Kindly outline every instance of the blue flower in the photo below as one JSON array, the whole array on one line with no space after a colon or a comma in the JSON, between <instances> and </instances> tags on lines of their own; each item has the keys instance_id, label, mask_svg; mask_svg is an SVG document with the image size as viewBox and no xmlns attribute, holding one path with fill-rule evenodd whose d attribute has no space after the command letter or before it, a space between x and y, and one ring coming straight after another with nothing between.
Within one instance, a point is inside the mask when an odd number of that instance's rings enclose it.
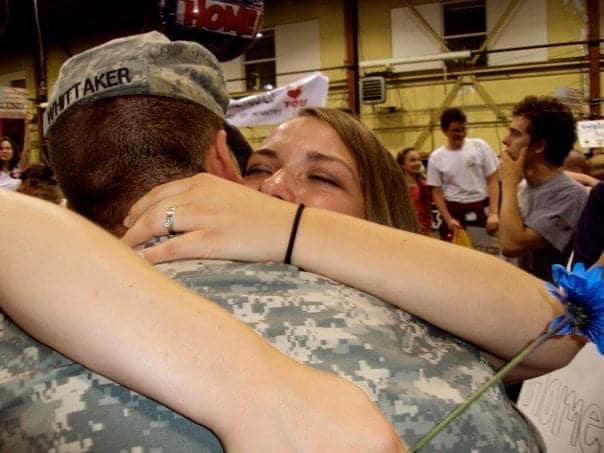
<instances>
[{"instance_id":1,"label":"blue flower","mask_svg":"<svg viewBox=\"0 0 604 453\"><path fill-rule=\"evenodd\" d=\"M600 353L604 355L604 267L594 267L587 271L582 263L577 263L570 272L560 265L554 265L551 270L556 286L546 283L548 290L562 302L565 307L565 313L554 319L550 324L549 329L553 330L566 323L557 334L565 335L575 331L579 334L586 337L596 345Z\"/></svg>"}]
</instances>

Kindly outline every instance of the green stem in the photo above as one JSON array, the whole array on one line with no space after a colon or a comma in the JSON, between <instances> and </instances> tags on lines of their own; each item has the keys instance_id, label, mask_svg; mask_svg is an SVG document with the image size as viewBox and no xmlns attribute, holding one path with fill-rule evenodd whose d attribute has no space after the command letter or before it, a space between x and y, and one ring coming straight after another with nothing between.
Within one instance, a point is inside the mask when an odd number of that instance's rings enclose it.
<instances>
[{"instance_id":1,"label":"green stem","mask_svg":"<svg viewBox=\"0 0 604 453\"><path fill-rule=\"evenodd\" d=\"M417 452L422 448L439 433L452 421L461 414L474 402L494 384L498 382L510 371L527 356L547 340L555 335L566 326L573 321L567 316L566 320L552 330L548 330L540 335L523 349L491 377L488 381L483 384L463 403L458 406L444 419L433 428L417 442L409 451L409 453Z\"/></svg>"}]
</instances>

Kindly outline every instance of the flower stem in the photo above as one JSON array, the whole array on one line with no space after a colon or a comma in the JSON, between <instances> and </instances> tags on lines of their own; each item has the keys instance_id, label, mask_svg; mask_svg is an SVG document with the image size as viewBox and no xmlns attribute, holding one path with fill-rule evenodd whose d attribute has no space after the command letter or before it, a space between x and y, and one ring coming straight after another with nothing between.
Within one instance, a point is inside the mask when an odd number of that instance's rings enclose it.
<instances>
[{"instance_id":1,"label":"flower stem","mask_svg":"<svg viewBox=\"0 0 604 453\"><path fill-rule=\"evenodd\" d=\"M461 414L474 402L493 385L498 382L510 371L536 348L555 335L573 321L568 317L554 329L550 329L540 335L523 349L472 394L469 399L459 405L444 419L434 427L409 449L409 453L417 452L422 448L439 433L452 421Z\"/></svg>"}]
</instances>

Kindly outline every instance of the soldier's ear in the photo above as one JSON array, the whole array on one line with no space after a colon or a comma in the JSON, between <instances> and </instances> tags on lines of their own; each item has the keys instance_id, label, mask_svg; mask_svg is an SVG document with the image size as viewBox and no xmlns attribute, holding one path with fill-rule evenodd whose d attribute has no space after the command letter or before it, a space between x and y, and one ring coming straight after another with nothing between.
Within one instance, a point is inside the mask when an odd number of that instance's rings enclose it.
<instances>
[{"instance_id":1,"label":"soldier's ear","mask_svg":"<svg viewBox=\"0 0 604 453\"><path fill-rule=\"evenodd\" d=\"M227 144L227 136L225 130L218 130L216 134L214 142L210 146L208 150L205 162L205 169L210 173L223 178L236 182L241 182L242 178L240 172L239 167Z\"/></svg>"}]
</instances>

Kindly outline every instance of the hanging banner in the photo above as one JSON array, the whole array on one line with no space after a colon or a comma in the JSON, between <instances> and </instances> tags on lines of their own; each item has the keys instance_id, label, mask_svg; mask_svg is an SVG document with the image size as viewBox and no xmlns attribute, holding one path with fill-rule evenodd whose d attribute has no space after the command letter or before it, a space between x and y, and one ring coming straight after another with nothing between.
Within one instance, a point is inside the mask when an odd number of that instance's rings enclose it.
<instances>
[{"instance_id":1,"label":"hanging banner","mask_svg":"<svg viewBox=\"0 0 604 453\"><path fill-rule=\"evenodd\" d=\"M316 73L298 80L284 87L280 87L261 94L249 96L230 102L227 112L227 119L230 124L238 127L242 127L279 124L295 116L299 109L306 107L325 107L329 85L329 79L320 73Z\"/></svg>"},{"instance_id":2,"label":"hanging banner","mask_svg":"<svg viewBox=\"0 0 604 453\"><path fill-rule=\"evenodd\" d=\"M29 103L27 96L27 90L23 88L4 87L0 87L0 118L11 119L27 119Z\"/></svg>"}]
</instances>

